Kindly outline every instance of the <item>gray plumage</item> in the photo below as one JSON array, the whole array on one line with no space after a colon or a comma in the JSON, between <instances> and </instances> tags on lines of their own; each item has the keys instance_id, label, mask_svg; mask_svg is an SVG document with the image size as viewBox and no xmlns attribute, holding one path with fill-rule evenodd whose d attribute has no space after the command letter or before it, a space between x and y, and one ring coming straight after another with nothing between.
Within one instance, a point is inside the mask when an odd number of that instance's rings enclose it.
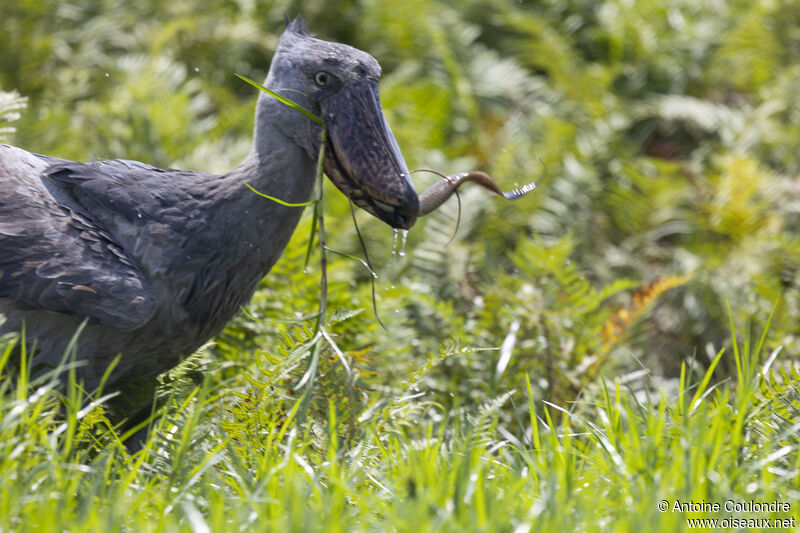
<instances>
[{"instance_id":1,"label":"gray plumage","mask_svg":"<svg viewBox=\"0 0 800 533\"><path fill-rule=\"evenodd\" d=\"M80 378L92 389L118 352L123 355L110 380L110 387L122 389L137 378L149 379L170 368L215 335L248 302L257 285L282 253L302 213L302 208L283 206L254 194L244 184L288 202L306 202L312 193L321 126L263 93L258 98L252 151L241 165L224 175L156 168L139 162L120 160L78 163L31 153L0 144L0 313L8 318L1 331L19 330L24 322L28 339L37 342L36 364L55 365L61 358L68 342L83 320L88 322L79 339ZM393 225L411 225L419 206L404 163L382 115L377 98L378 63L369 55L348 46L322 41L307 34L300 18L288 25L264 83L328 120L334 139L346 139L355 146L330 145L325 172L356 202ZM360 116L367 112L380 115L374 122L387 130L362 134L365 144L359 146L349 116ZM347 96L349 86L375 93L368 103L354 103ZM357 114L346 106L362 106ZM382 195L380 184L392 192ZM373 188L360 186L366 179Z\"/></svg>"}]
</instances>

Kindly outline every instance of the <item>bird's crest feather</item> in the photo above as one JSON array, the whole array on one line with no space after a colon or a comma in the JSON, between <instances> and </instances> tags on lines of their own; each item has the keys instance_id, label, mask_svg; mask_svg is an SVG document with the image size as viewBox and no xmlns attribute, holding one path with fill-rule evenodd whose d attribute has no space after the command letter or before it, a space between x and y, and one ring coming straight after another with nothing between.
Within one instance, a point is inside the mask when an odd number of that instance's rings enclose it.
<instances>
[{"instance_id":1,"label":"bird's crest feather","mask_svg":"<svg viewBox=\"0 0 800 533\"><path fill-rule=\"evenodd\" d=\"M306 20L301 15L297 15L297 17L293 20L287 15L285 19L286 25L286 31L294 34L298 36L307 37L311 36L307 28Z\"/></svg>"}]
</instances>

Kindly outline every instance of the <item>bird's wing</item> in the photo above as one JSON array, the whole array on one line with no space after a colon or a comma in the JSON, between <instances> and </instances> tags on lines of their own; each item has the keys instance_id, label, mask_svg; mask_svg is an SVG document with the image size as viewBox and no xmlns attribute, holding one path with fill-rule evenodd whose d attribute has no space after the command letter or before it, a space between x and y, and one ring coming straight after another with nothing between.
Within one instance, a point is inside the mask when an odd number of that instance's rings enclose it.
<instances>
[{"instance_id":1,"label":"bird's wing","mask_svg":"<svg viewBox=\"0 0 800 533\"><path fill-rule=\"evenodd\" d=\"M160 185L173 175L181 175L181 171L157 168L140 162L117 159L79 163L67 161L59 161L47 167L43 174L46 178L45 184L58 199L83 214L96 218L117 217L121 220L133 221L144 216L150 218L157 212L162 199L159 195Z\"/></svg>"},{"instance_id":2,"label":"bird's wing","mask_svg":"<svg viewBox=\"0 0 800 533\"><path fill-rule=\"evenodd\" d=\"M99 222L81 202L69 183L46 177L56 175L69 176L71 171L87 171L86 165L36 156L18 149L14 152L4 149L0 153L0 297L9 298L19 309L45 309L87 318L92 323L122 329L133 329L144 324L155 311L155 298L150 285L139 267L105 225Z\"/></svg>"}]
</instances>

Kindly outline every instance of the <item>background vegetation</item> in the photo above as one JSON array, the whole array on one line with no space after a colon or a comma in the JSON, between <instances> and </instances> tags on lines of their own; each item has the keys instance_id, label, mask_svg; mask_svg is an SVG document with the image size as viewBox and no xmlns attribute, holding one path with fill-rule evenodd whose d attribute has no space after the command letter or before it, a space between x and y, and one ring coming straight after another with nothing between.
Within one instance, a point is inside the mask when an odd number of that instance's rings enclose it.
<instances>
[{"instance_id":1,"label":"background vegetation","mask_svg":"<svg viewBox=\"0 0 800 533\"><path fill-rule=\"evenodd\" d=\"M48 378L33 384L6 374L0 388L0 529L335 529L640 530L644 525L683 530L687 514L657 511L658 500L788 501L797 520L800 489L798 355L800 326L800 157L800 10L794 0L719 1L563 0L284 1L179 0L115 1L0 0L0 136L28 150L80 160L121 157L166 166L221 172L235 166L249 150L254 90L233 75L263 78L287 14L303 13L314 33L372 52L384 67L381 101L410 168L432 168L447 173L482 168L507 188L547 175L532 196L512 204L465 189L459 227L455 201L414 226L404 256L392 255L392 232L362 212L357 219L377 272L377 309L386 331L372 313L370 274L358 262L329 254L329 327L342 354L312 338L312 323L287 321L315 313L319 303L319 261L302 268L311 223L308 216L247 310L215 343L165 379L165 411L143 451L132 457L108 428L101 404L88 403L76 386L65 399ZM344 197L326 184L325 209L330 247L351 254L362 254ZM302 380L313 358L320 359L316 379ZM421 191L436 178L420 172L413 177Z\"/></svg>"}]
</instances>

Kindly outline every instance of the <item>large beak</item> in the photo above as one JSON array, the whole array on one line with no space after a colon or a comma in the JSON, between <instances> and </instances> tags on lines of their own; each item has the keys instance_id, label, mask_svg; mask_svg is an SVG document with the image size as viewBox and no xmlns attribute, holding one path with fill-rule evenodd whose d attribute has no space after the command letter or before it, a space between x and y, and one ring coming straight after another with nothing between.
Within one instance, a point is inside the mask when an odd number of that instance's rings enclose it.
<instances>
[{"instance_id":1,"label":"large beak","mask_svg":"<svg viewBox=\"0 0 800 533\"><path fill-rule=\"evenodd\" d=\"M395 228L408 229L414 224L419 213L419 199L410 178L410 173L381 109L376 82L366 80L348 83L337 92L323 99L320 103L322 114L328 130L324 167L325 172L335 185L358 206Z\"/></svg>"}]
</instances>

